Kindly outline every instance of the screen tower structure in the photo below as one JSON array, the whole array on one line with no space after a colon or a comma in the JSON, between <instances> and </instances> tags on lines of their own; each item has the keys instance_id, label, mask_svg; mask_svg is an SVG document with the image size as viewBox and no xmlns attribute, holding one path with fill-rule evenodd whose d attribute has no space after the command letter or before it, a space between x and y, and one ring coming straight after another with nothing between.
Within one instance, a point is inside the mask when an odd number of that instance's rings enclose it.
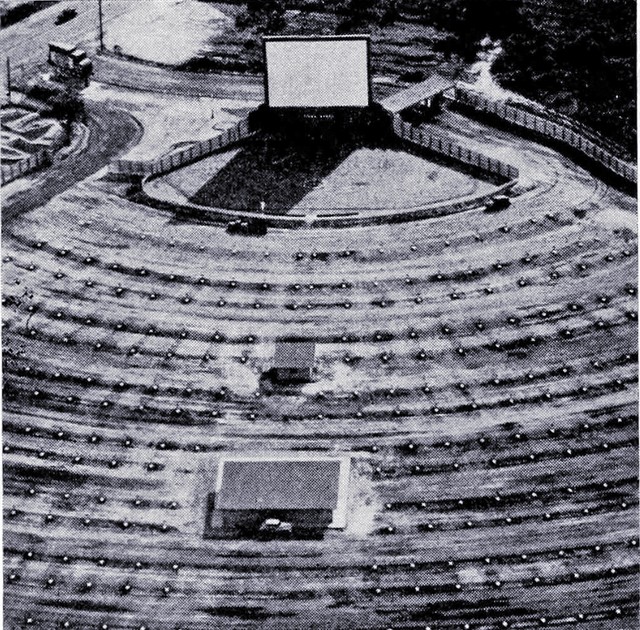
<instances>
[{"instance_id":1,"label":"screen tower structure","mask_svg":"<svg viewBox=\"0 0 640 630\"><path fill-rule=\"evenodd\" d=\"M351 36L264 37L265 85L265 100L268 107L275 109L335 110L345 108L367 108L372 102L370 70L370 38L365 35L349 35Z\"/></svg>"},{"instance_id":2,"label":"screen tower structure","mask_svg":"<svg viewBox=\"0 0 640 630\"><path fill-rule=\"evenodd\" d=\"M341 36L268 36L263 38L263 48L265 72L265 103L262 109L262 122L267 130L289 137L292 141L312 140L318 143L337 143L349 136L363 137L373 133L380 134L381 108L373 102L371 72L370 37L366 35L345 35Z\"/></svg>"}]
</instances>

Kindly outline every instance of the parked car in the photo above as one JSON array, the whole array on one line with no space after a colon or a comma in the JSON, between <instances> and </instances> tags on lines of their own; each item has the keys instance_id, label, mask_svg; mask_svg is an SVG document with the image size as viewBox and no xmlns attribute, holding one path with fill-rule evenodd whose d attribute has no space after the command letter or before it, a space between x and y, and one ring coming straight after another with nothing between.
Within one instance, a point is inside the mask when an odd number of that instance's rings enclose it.
<instances>
[{"instance_id":1,"label":"parked car","mask_svg":"<svg viewBox=\"0 0 640 630\"><path fill-rule=\"evenodd\" d=\"M61 25L73 19L77 16L77 10L74 8L66 8L58 15L55 21L55 25Z\"/></svg>"},{"instance_id":2,"label":"parked car","mask_svg":"<svg viewBox=\"0 0 640 630\"><path fill-rule=\"evenodd\" d=\"M499 211L505 209L510 206L510 200L508 196L504 195L496 195L489 200L485 206L485 212L494 212Z\"/></svg>"},{"instance_id":3,"label":"parked car","mask_svg":"<svg viewBox=\"0 0 640 630\"><path fill-rule=\"evenodd\" d=\"M254 219L242 220L238 219L230 221L227 225L227 232L231 234L237 234L249 236L261 236L267 234L267 224L263 219L259 219Z\"/></svg>"},{"instance_id":4,"label":"parked car","mask_svg":"<svg viewBox=\"0 0 640 630\"><path fill-rule=\"evenodd\" d=\"M284 537L289 536L292 532L292 524L275 518L267 518L261 525L259 529L259 533L264 536L269 537L273 536L276 537Z\"/></svg>"}]
</instances>

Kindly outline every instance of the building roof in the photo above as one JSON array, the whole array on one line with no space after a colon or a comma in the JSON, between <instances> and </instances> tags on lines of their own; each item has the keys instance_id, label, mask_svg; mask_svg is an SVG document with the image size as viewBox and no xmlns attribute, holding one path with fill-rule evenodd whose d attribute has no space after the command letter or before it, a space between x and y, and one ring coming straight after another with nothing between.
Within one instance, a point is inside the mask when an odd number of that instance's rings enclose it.
<instances>
[{"instance_id":1,"label":"building roof","mask_svg":"<svg viewBox=\"0 0 640 630\"><path fill-rule=\"evenodd\" d=\"M423 100L431 97L455 86L454 81L436 73L432 75L427 79L389 96L380 103L388 111L395 114L400 112L418 103Z\"/></svg>"},{"instance_id":2,"label":"building roof","mask_svg":"<svg viewBox=\"0 0 640 630\"><path fill-rule=\"evenodd\" d=\"M315 342L311 341L293 341L281 340L276 342L273 368L312 368L314 363L315 355Z\"/></svg>"},{"instance_id":3,"label":"building roof","mask_svg":"<svg viewBox=\"0 0 640 630\"><path fill-rule=\"evenodd\" d=\"M70 54L76 49L75 45L59 42L51 41L53 42L49 42L49 46L50 50L54 50L68 54Z\"/></svg>"},{"instance_id":4,"label":"building roof","mask_svg":"<svg viewBox=\"0 0 640 630\"><path fill-rule=\"evenodd\" d=\"M222 479L218 481L220 487L215 502L216 509L233 510L297 509L320 509L333 510L337 507L341 460L337 459L307 460L300 459L284 460L257 460L223 460L222 465Z\"/></svg>"}]
</instances>

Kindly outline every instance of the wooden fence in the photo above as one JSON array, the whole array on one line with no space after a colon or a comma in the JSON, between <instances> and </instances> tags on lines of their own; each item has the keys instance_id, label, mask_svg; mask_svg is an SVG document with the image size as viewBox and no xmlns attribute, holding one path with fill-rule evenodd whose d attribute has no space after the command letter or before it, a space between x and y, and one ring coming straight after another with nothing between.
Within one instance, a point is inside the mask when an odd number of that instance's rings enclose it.
<instances>
[{"instance_id":1,"label":"wooden fence","mask_svg":"<svg viewBox=\"0 0 640 630\"><path fill-rule=\"evenodd\" d=\"M116 160L111 165L112 172L130 175L155 176L161 175L201 159L228 145L235 143L252 135L248 119L246 118L220 134L209 139L193 143L181 150L173 152L159 159L142 161L123 159Z\"/></svg>"},{"instance_id":2,"label":"wooden fence","mask_svg":"<svg viewBox=\"0 0 640 630\"><path fill-rule=\"evenodd\" d=\"M393 117L393 129L395 134L402 139L425 148L431 151L467 165L475 167L489 174L497 176L506 181L515 183L519 176L519 172L517 168L494 158L489 157L459 144L446 137L442 137L411 125L402 120L398 114Z\"/></svg>"},{"instance_id":3,"label":"wooden fence","mask_svg":"<svg viewBox=\"0 0 640 630\"><path fill-rule=\"evenodd\" d=\"M44 149L33 154L28 157L10 164L2 164L1 169L1 184L4 185L22 176L32 172L40 168L44 165L50 163L51 159L49 151Z\"/></svg>"},{"instance_id":4,"label":"wooden fence","mask_svg":"<svg viewBox=\"0 0 640 630\"><path fill-rule=\"evenodd\" d=\"M570 147L605 167L606 169L633 184L637 184L637 166L622 159L584 135L576 132L569 124L564 124L510 105L502 101L494 101L476 92L458 86L455 90L455 101L480 112L493 115L517 127L525 128Z\"/></svg>"}]
</instances>

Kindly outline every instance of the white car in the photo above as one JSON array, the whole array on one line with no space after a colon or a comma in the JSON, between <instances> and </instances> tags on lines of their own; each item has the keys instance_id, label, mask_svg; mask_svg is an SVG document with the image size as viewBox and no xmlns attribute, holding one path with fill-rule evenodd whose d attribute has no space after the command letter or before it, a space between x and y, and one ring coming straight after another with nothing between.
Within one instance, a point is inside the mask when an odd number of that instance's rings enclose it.
<instances>
[{"instance_id":1,"label":"white car","mask_svg":"<svg viewBox=\"0 0 640 630\"><path fill-rule=\"evenodd\" d=\"M278 519L272 518L268 518L260 525L259 532L266 534L273 534L278 535L287 534L291 534L292 530L292 526L291 523L285 522Z\"/></svg>"}]
</instances>

